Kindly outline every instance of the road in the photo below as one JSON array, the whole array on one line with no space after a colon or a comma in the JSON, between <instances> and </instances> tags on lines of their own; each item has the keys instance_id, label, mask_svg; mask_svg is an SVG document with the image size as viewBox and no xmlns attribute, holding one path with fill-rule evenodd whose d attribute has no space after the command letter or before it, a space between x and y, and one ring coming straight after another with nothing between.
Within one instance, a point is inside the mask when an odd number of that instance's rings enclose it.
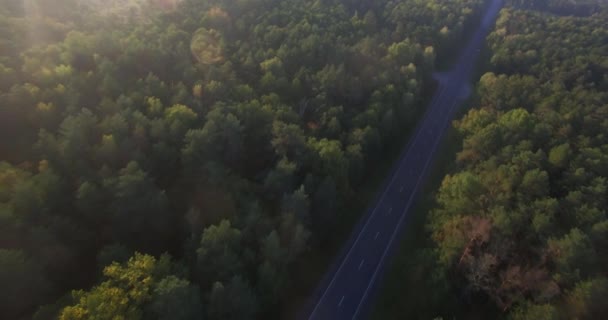
<instances>
[{"instance_id":1,"label":"road","mask_svg":"<svg viewBox=\"0 0 608 320\"><path fill-rule=\"evenodd\" d=\"M325 320L358 319L365 316L373 288L383 271L384 264L408 214L433 160L437 148L459 104L470 92L469 85L479 53L502 5L502 0L490 0L480 25L460 54L456 64L449 72L437 75L438 87L422 121L418 125L413 137L399 159L380 197L363 218L347 243L342 254L320 284L308 308L304 311L303 318L311 320Z\"/></svg>"}]
</instances>

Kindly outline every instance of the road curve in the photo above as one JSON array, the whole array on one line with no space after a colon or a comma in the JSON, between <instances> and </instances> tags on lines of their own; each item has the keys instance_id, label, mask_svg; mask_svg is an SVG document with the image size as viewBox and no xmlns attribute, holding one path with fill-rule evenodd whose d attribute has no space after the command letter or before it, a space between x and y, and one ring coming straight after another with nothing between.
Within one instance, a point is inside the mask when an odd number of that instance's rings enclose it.
<instances>
[{"instance_id":1,"label":"road curve","mask_svg":"<svg viewBox=\"0 0 608 320\"><path fill-rule=\"evenodd\" d=\"M435 152L453 116L460 101L470 92L469 83L478 55L502 5L502 0L489 0L489 4L480 25L461 53L456 65L451 71L436 75L439 85L423 118L405 150L395 166L390 178L377 202L362 219L343 250L345 254L341 255L319 286L308 307L302 314L302 319L324 320L359 319L367 312L370 294L383 269L387 257L401 229L405 218L413 203L433 160Z\"/></svg>"}]
</instances>

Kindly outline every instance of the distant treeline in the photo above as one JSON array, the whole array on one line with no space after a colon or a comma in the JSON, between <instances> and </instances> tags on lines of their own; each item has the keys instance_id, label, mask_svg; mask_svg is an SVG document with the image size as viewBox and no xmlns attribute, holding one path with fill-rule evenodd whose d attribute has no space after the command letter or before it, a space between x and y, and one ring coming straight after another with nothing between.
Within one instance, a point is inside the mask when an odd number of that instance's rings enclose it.
<instances>
[{"instance_id":1,"label":"distant treeline","mask_svg":"<svg viewBox=\"0 0 608 320\"><path fill-rule=\"evenodd\" d=\"M561 15L588 16L599 12L608 8L608 0L506 0L507 4L519 9L523 9L536 10Z\"/></svg>"}]
</instances>

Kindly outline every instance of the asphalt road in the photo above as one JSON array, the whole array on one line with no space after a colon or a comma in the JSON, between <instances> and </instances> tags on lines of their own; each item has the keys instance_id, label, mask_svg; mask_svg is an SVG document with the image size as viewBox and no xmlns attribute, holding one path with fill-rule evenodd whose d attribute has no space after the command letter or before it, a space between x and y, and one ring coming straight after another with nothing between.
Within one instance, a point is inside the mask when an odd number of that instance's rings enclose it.
<instances>
[{"instance_id":1,"label":"asphalt road","mask_svg":"<svg viewBox=\"0 0 608 320\"><path fill-rule=\"evenodd\" d=\"M479 53L502 5L502 0L490 0L486 11L480 25L461 53L457 62L450 72L435 75L440 84L423 118L419 124L415 133L392 172L393 174L377 202L364 217L347 243L343 254L321 283L303 317L310 320L325 320L358 319L365 316L374 285L383 271L383 265L401 229L405 218L410 211L432 162L438 146L459 104L470 92L469 85Z\"/></svg>"}]
</instances>

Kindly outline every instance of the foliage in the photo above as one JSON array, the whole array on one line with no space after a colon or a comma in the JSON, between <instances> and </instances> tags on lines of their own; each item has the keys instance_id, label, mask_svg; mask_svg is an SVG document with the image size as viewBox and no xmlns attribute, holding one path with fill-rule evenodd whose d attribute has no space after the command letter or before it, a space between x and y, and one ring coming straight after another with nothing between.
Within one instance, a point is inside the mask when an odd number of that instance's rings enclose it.
<instances>
[{"instance_id":1,"label":"foliage","mask_svg":"<svg viewBox=\"0 0 608 320\"><path fill-rule=\"evenodd\" d=\"M29 317L43 303L37 318L59 312L63 319L157 318L162 319L197 318L201 314L217 319L277 318L288 294L295 264L302 263L306 250L319 250L340 221L346 205L354 200L363 183L363 173L373 167L389 146L399 142L420 113L437 56L449 54L478 17L483 0L316 1L280 0L219 1L215 0L45 1L0 0L0 137L0 261L0 276L7 280L0 308L0 318ZM184 270L164 273L158 270L164 252L178 258ZM571 154L555 151L556 166Z\"/></svg>"},{"instance_id":2,"label":"foliage","mask_svg":"<svg viewBox=\"0 0 608 320\"><path fill-rule=\"evenodd\" d=\"M126 263L122 265L115 262L104 269L105 281L87 292L78 290L73 292L73 297L75 304L64 308L59 315L60 320L79 319L193 319L202 315L202 308L199 295L198 288L189 284L187 280L180 279L171 274L172 268L168 256L163 256L158 260L151 256L137 253ZM147 314L144 317L144 309Z\"/></svg>"},{"instance_id":3,"label":"foliage","mask_svg":"<svg viewBox=\"0 0 608 320\"><path fill-rule=\"evenodd\" d=\"M605 291L604 267L607 260L604 226L608 223L606 195L608 172L605 168L608 151L605 132L608 127L605 116L608 109L607 46L605 22L608 18L608 10L602 9L587 17L557 16L532 11L506 8L500 13L495 30L487 37L491 53L491 71L482 76L478 85L479 105L454 124L463 138L462 149L458 155L458 170L445 177L436 197L436 206L432 211L429 226L436 249L440 271L450 280L451 286L471 306L487 318L494 318L501 314L513 319L595 319L606 311L596 299ZM484 308L486 301L490 301L493 309Z\"/></svg>"}]
</instances>

